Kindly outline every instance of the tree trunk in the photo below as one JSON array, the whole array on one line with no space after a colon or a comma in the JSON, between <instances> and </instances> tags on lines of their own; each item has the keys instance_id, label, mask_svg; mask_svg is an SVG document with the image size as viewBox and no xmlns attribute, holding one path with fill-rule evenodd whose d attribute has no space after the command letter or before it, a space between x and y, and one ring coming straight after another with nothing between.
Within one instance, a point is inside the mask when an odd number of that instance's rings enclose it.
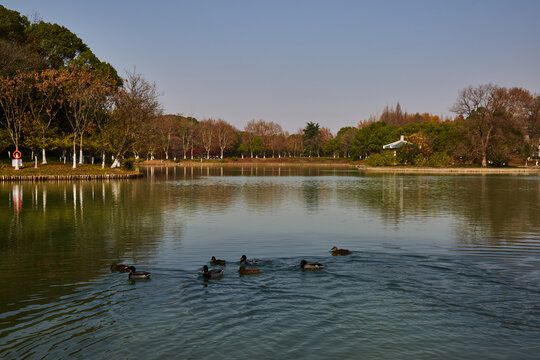
<instances>
[{"instance_id":1,"label":"tree trunk","mask_svg":"<svg viewBox=\"0 0 540 360\"><path fill-rule=\"evenodd\" d=\"M76 164L77 163L76 160L76 134L74 134L73 143L73 164L72 168L76 168L77 167Z\"/></svg>"},{"instance_id":2,"label":"tree trunk","mask_svg":"<svg viewBox=\"0 0 540 360\"><path fill-rule=\"evenodd\" d=\"M102 169L104 169L105 165L105 152L103 152L102 155Z\"/></svg>"},{"instance_id":3,"label":"tree trunk","mask_svg":"<svg viewBox=\"0 0 540 360\"><path fill-rule=\"evenodd\" d=\"M79 164L83 164L83 136L81 133L80 141L80 145L79 160Z\"/></svg>"},{"instance_id":4,"label":"tree trunk","mask_svg":"<svg viewBox=\"0 0 540 360\"><path fill-rule=\"evenodd\" d=\"M47 164L46 156L46 152L45 148L42 148L42 164Z\"/></svg>"}]
</instances>

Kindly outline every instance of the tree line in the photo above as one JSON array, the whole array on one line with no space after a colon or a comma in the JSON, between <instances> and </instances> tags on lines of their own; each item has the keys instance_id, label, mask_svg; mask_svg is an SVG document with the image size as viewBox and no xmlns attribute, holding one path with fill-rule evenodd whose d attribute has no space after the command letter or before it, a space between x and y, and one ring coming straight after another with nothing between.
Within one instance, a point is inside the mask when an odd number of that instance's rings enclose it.
<instances>
[{"instance_id":1,"label":"tree line","mask_svg":"<svg viewBox=\"0 0 540 360\"><path fill-rule=\"evenodd\" d=\"M456 116L444 119L428 113L406 113L398 102L395 107L386 107L380 116L372 116L354 126L343 127L334 136L328 128L311 121L293 134L283 130L280 124L260 119L249 121L242 130L222 119L199 119L178 114L163 114L155 85L133 70L121 78L110 64L100 61L80 38L64 27L39 20L30 21L25 17L0 5L0 125L0 150L27 150L33 154L41 153L41 163L47 163L47 154L52 152L65 161L72 161L73 166L95 158L114 167L119 166L124 158L147 159L180 159L242 157L271 157L324 156L364 160L371 165L407 164L421 166L441 166L474 164L502 166L514 159L523 160L540 156L540 96L522 88L506 88L491 84L462 89L451 109ZM383 146L396 140L405 135L406 144L396 151L383 151Z\"/></svg>"}]
</instances>

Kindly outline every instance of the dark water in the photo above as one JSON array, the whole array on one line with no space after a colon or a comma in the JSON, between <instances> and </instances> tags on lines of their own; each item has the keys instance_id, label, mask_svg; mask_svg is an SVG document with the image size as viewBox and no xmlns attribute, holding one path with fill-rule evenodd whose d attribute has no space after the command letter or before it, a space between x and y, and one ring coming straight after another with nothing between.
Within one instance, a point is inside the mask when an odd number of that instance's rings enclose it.
<instances>
[{"instance_id":1,"label":"dark water","mask_svg":"<svg viewBox=\"0 0 540 360\"><path fill-rule=\"evenodd\" d=\"M49 358L211 359L215 358L258 359L398 359L536 359L540 358L540 180L532 176L479 176L374 175L341 169L259 168L229 169L147 169L147 178L131 181L24 184L0 183L0 359ZM129 281L126 274L110 273L111 262L129 263L152 273L152 281ZM198 270L214 256L228 260L223 279L205 281ZM237 262L242 254L259 259L260 275L239 276ZM300 271L298 264L303 259L325 263L324 271ZM329 251L333 245L353 250L353 255L333 257Z\"/></svg>"}]
</instances>

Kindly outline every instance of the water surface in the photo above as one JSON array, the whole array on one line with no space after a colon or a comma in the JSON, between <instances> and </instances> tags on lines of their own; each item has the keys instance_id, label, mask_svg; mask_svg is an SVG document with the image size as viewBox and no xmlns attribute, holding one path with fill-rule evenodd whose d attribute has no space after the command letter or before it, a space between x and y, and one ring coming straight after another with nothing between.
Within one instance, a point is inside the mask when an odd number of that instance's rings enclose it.
<instances>
[{"instance_id":1,"label":"water surface","mask_svg":"<svg viewBox=\"0 0 540 360\"><path fill-rule=\"evenodd\" d=\"M246 167L242 168L150 168L142 180L120 181L0 184L0 290L0 358L180 358L209 359L218 356L241 359L310 358L397 358L406 359L461 358L518 359L537 358L540 349L540 183L537 176L369 174L347 169ZM111 262L129 263L152 273L152 281L129 282L127 275L109 272ZM223 279L206 281L200 275L200 268L214 256L228 261ZM242 254L259 259L260 275L239 276L237 262ZM325 263L325 270L301 271L298 265L301 259ZM350 256L332 257L329 250L334 245L354 251Z\"/></svg>"}]
</instances>

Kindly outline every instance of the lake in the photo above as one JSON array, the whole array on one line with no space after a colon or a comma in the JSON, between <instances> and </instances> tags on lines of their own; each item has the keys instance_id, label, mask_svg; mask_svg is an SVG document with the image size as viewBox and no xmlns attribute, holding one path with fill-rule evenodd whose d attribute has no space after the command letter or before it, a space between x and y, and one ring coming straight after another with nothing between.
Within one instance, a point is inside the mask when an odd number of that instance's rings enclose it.
<instances>
[{"instance_id":1,"label":"lake","mask_svg":"<svg viewBox=\"0 0 540 360\"><path fill-rule=\"evenodd\" d=\"M194 359L234 358L239 359L479 359L537 359L540 353L540 183L536 175L461 175L373 174L345 168L229 167L145 168L145 177L137 180L0 184L0 359L116 358L145 359L171 358ZM150 281L130 281L126 273L110 272L111 262L130 264L153 275ZM214 256L227 261L222 279L205 280L200 270ZM238 275L239 259L244 254L257 260L261 275ZM302 271L298 265L302 259L324 263L323 270ZM353 251L349 256L331 256L333 245Z\"/></svg>"}]
</instances>

